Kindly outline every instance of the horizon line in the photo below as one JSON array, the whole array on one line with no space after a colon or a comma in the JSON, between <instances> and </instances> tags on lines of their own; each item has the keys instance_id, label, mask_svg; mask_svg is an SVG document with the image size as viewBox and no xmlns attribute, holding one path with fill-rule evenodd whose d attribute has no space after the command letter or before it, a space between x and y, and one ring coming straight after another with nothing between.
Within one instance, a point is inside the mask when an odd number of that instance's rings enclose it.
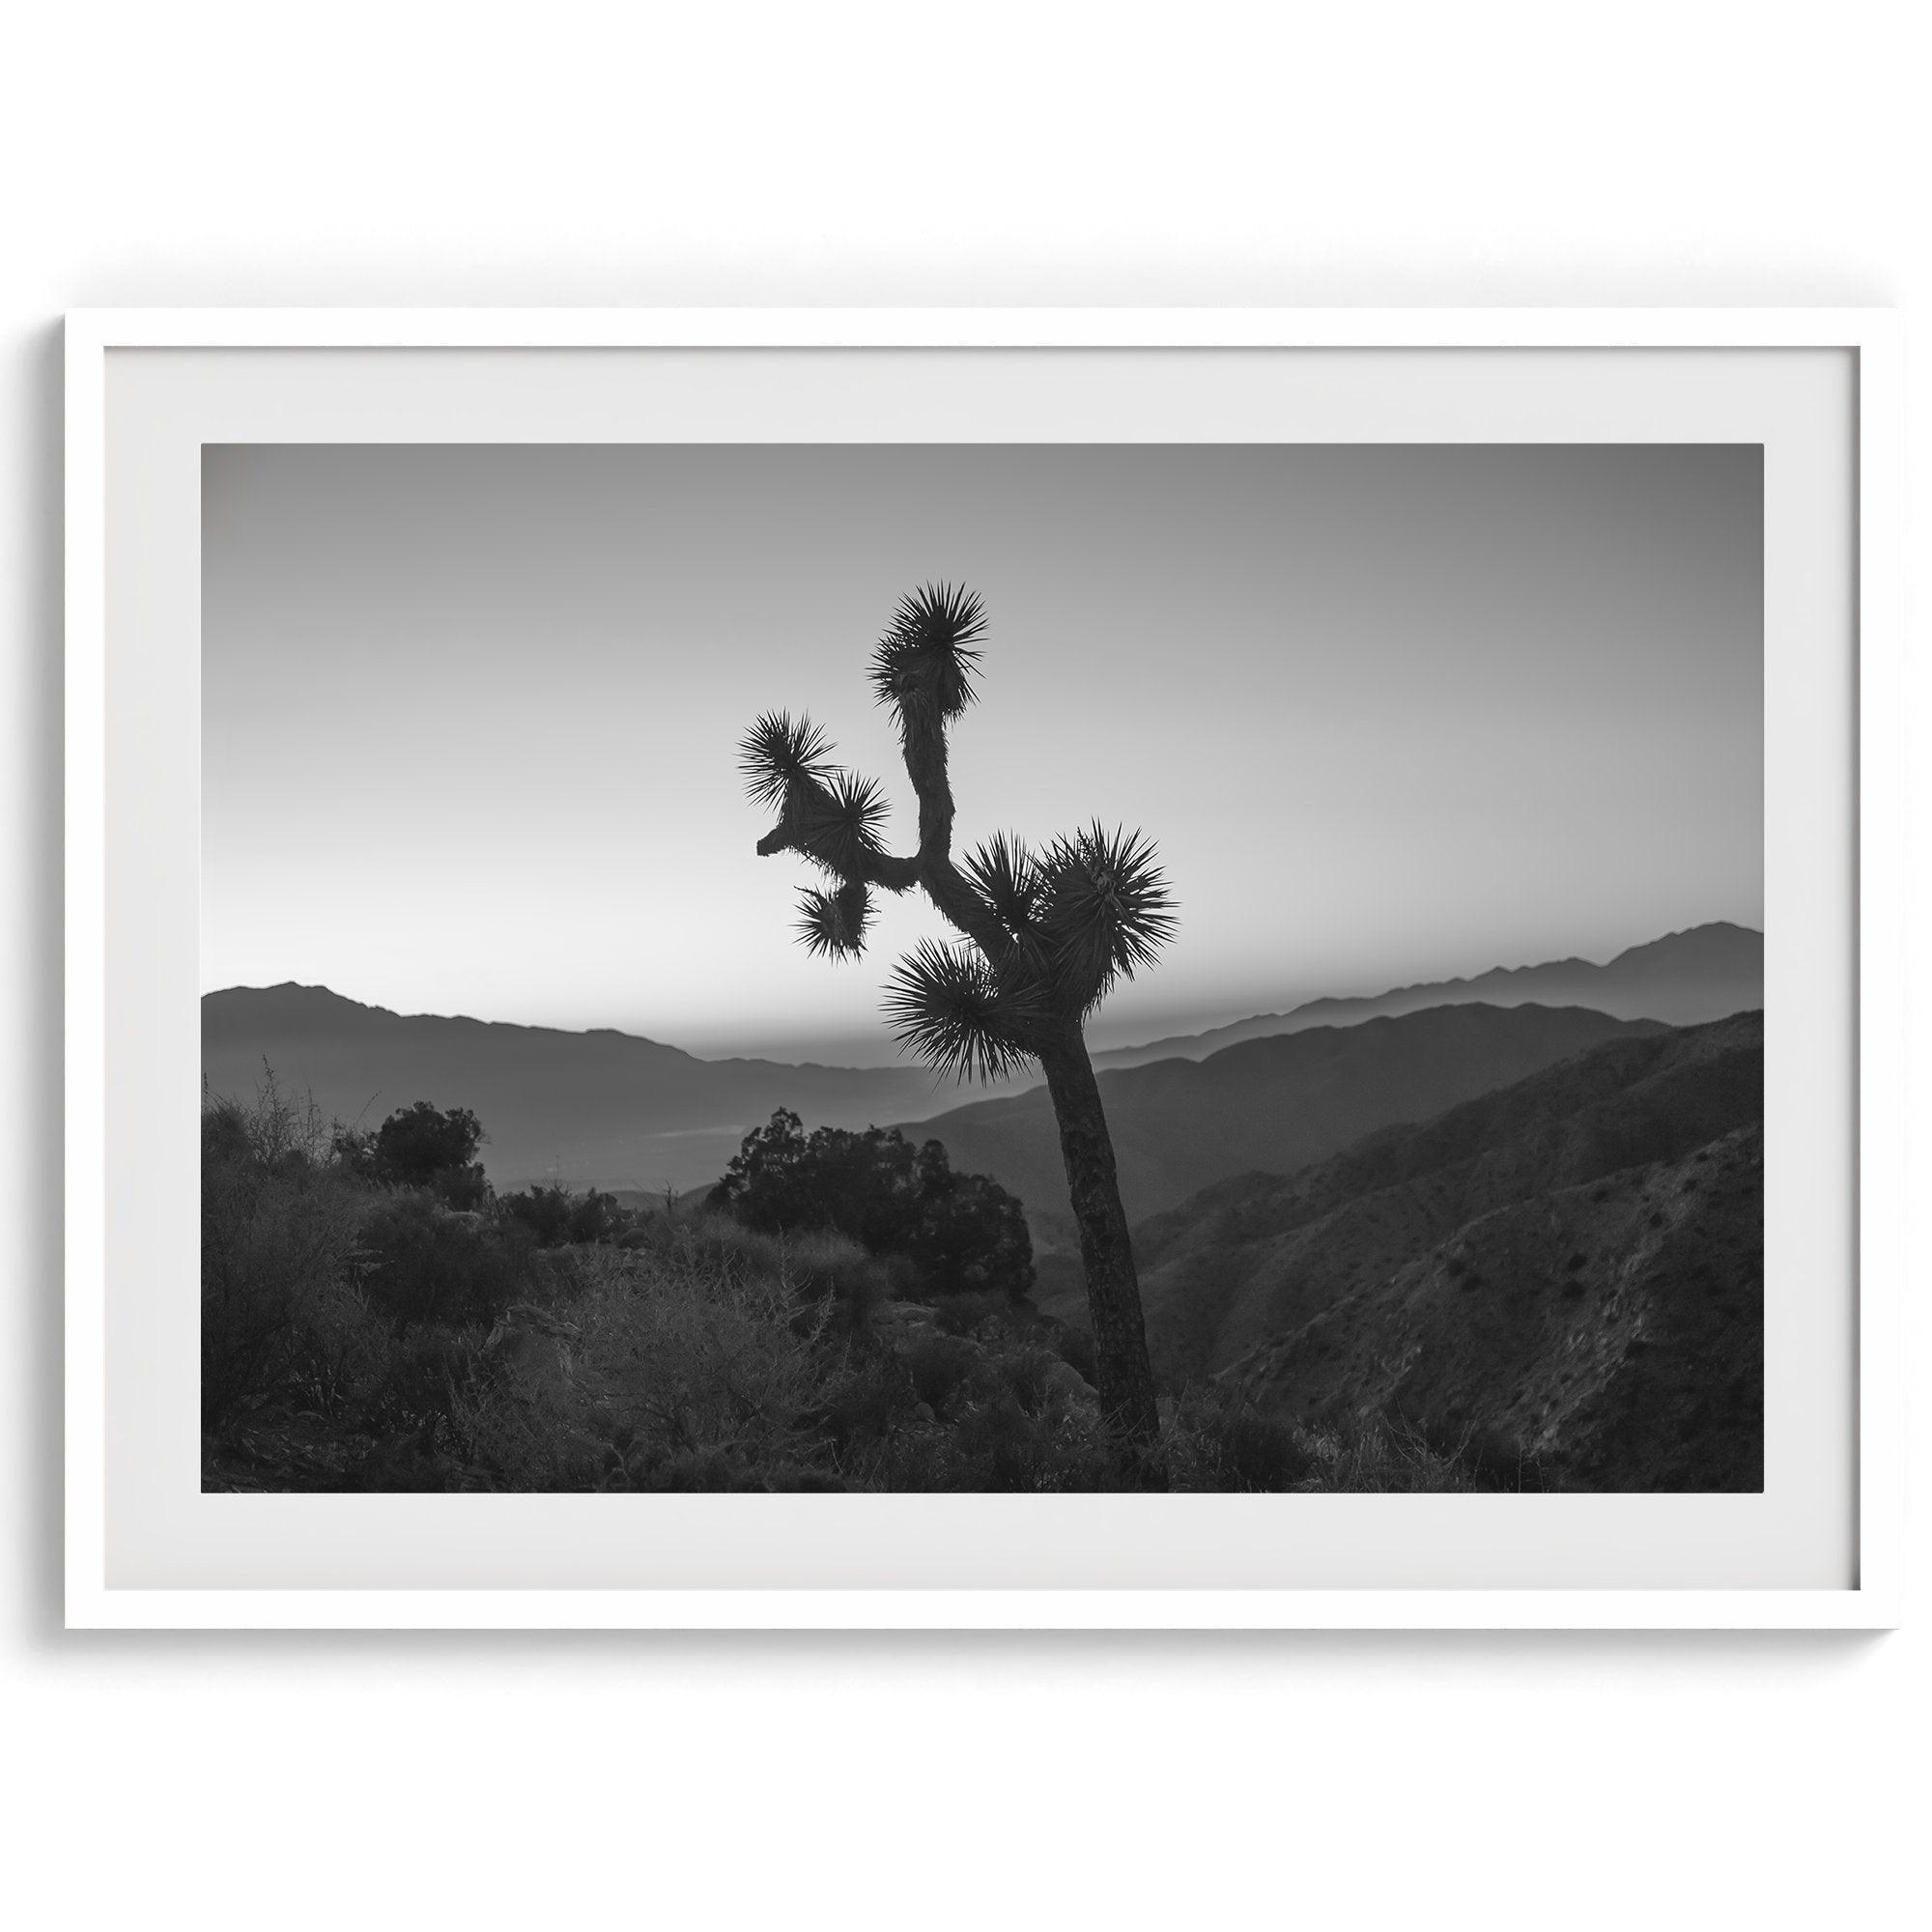
<instances>
[{"instance_id":1,"label":"horizon line","mask_svg":"<svg viewBox=\"0 0 1932 1932\"><path fill-rule=\"evenodd\" d=\"M1605 971L1629 954L1704 930L1727 929L1763 939L1763 928L1728 919L1714 919L1676 928L1623 947L1600 961L1577 952L1511 965L1496 964L1469 974L1408 980L1371 992L1317 994L1281 1008L1252 1009L1224 1019L1206 1019L1192 1030L1159 1033L1149 1038L1097 1049L1095 1056L1136 1051L1214 1033L1254 1020L1284 1018L1318 1006L1389 998L1430 987L1461 987L1497 974L1510 975L1573 965ZM230 993L271 992L287 989L322 993L367 1010L405 1020L432 1019L481 1026L509 1026L524 1031L554 1033L580 1038L608 1034L678 1053L700 1064L721 1065L747 1060L803 1067L848 1068L848 1062L812 1059L789 1060L759 1052L699 1054L654 1036L609 1025L568 1027L534 1021L489 1019L467 1013L402 1010L344 993L325 983L290 980L258 984L238 983L204 989L197 997L202 1002ZM889 1070L901 1063L891 1060L871 1067L849 1067L855 1071Z\"/></svg>"}]
</instances>

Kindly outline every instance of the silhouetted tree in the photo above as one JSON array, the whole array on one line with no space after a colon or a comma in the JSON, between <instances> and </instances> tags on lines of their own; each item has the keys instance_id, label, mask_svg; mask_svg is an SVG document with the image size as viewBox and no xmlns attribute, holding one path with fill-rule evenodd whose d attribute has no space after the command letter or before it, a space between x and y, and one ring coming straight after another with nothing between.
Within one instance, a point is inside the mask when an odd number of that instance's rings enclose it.
<instances>
[{"instance_id":1,"label":"silhouetted tree","mask_svg":"<svg viewBox=\"0 0 1932 1932\"><path fill-rule=\"evenodd\" d=\"M862 952L871 915L871 890L922 891L966 943L924 943L897 965L890 979L885 1011L895 1035L942 1073L991 1081L1038 1062L1053 1104L1084 1265L1103 1411L1146 1480L1157 1481L1157 1416L1137 1280L1110 1136L1082 1028L1116 981L1150 964L1174 928L1172 901L1151 845L1139 832L1106 831L1097 822L1037 852L1002 834L955 864L952 850L954 802L948 772L949 728L974 699L985 617L978 594L941 583L903 597L871 660L875 698L894 712L919 809L919 847L904 857L888 852L880 838L887 807L879 784L832 765L830 740L805 716L764 713L742 741L741 765L752 799L778 811L779 823L757 843L760 856L794 850L828 875L829 889L802 893L798 935L812 953L838 958Z\"/></svg>"},{"instance_id":2,"label":"silhouetted tree","mask_svg":"<svg viewBox=\"0 0 1932 1932\"><path fill-rule=\"evenodd\" d=\"M488 1196L487 1182L476 1153L485 1136L476 1115L466 1107L442 1111L420 1099L411 1107L390 1114L367 1145L366 1158L372 1177L386 1183L430 1188L455 1208L480 1207ZM353 1151L349 1142L342 1142L345 1157Z\"/></svg>"},{"instance_id":3,"label":"silhouetted tree","mask_svg":"<svg viewBox=\"0 0 1932 1932\"><path fill-rule=\"evenodd\" d=\"M929 1140L916 1147L902 1132L872 1127L861 1132L823 1125L808 1135L797 1113L780 1108L765 1126L750 1132L707 1203L758 1232L788 1234L826 1227L847 1236L875 1255L902 1255L915 1264L929 1293L995 1293L1022 1298L1035 1283L1031 1239L1019 1199L984 1176L955 1172L942 1144Z\"/></svg>"}]
</instances>

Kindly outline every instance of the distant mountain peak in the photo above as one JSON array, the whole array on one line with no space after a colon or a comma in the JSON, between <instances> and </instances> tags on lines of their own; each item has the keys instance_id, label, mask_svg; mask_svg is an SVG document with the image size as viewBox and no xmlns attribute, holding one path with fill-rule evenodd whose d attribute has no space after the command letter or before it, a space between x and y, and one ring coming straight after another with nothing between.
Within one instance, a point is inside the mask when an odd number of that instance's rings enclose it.
<instances>
[{"instance_id":1,"label":"distant mountain peak","mask_svg":"<svg viewBox=\"0 0 1932 1932\"><path fill-rule=\"evenodd\" d=\"M1577 956L1517 967L1493 967L1476 975L1395 986L1376 995L1321 997L1192 1035L1170 1036L1143 1045L1107 1050L1094 1056L1096 1066L1118 1068L1171 1058L1199 1060L1243 1040L1295 1033L1317 1026L1361 1024L1371 1019L1428 1009L1482 1004L1584 1008L1624 1019L1647 1018L1671 1025L1696 1024L1762 1007L1763 934L1720 920L1688 927L1625 950L1602 964Z\"/></svg>"},{"instance_id":2,"label":"distant mountain peak","mask_svg":"<svg viewBox=\"0 0 1932 1932\"><path fill-rule=\"evenodd\" d=\"M405 1012L337 992L327 985L289 980L264 986L237 985L206 992L201 997L204 1027L244 1013L249 1023L258 1023L265 1010L283 1016L354 1024L357 1015L367 1021L466 1028L500 1029L508 1033L566 1037L616 1039L682 1056L683 1050L650 1037L611 1027L570 1029L508 1020L486 1019L464 1013Z\"/></svg>"},{"instance_id":3,"label":"distant mountain peak","mask_svg":"<svg viewBox=\"0 0 1932 1932\"><path fill-rule=\"evenodd\" d=\"M1707 951L1721 947L1742 956L1754 953L1761 959L1764 936L1761 930L1725 921L1715 921L1668 932L1656 939L1627 948L1606 963L1606 967L1613 967L1631 960L1671 952Z\"/></svg>"}]
</instances>

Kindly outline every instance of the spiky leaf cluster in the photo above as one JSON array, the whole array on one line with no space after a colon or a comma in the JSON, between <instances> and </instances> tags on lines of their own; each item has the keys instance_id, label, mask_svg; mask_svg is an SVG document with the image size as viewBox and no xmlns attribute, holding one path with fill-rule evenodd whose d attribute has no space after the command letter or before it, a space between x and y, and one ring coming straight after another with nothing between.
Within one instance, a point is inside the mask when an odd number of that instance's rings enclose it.
<instances>
[{"instance_id":1,"label":"spiky leaf cluster","mask_svg":"<svg viewBox=\"0 0 1932 1932\"><path fill-rule=\"evenodd\" d=\"M1036 858L1016 836L1001 832L964 858L960 869L1010 934L1018 938L1031 933L1037 923L1044 896L1045 883Z\"/></svg>"},{"instance_id":2,"label":"spiky leaf cluster","mask_svg":"<svg viewBox=\"0 0 1932 1932\"><path fill-rule=\"evenodd\" d=\"M964 587L942 583L929 584L902 598L872 657L871 679L878 702L895 707L904 723L925 713L947 722L958 716L974 699L980 639L985 635L986 621L980 598Z\"/></svg>"},{"instance_id":3,"label":"spiky leaf cluster","mask_svg":"<svg viewBox=\"0 0 1932 1932\"><path fill-rule=\"evenodd\" d=\"M1002 975L980 954L967 946L924 942L896 965L887 983L885 1008L888 1023L897 1039L946 1078L993 1082L1022 1069L1030 1057L1026 1031L1040 1018L1037 1002L1024 987Z\"/></svg>"},{"instance_id":4,"label":"spiky leaf cluster","mask_svg":"<svg viewBox=\"0 0 1932 1932\"><path fill-rule=\"evenodd\" d=\"M769 711L761 715L741 741L739 761L749 796L756 803L775 810L786 809L795 787L806 782L824 783L831 745L823 731L803 714L796 718L786 711Z\"/></svg>"},{"instance_id":5,"label":"spiky leaf cluster","mask_svg":"<svg viewBox=\"0 0 1932 1932\"><path fill-rule=\"evenodd\" d=\"M809 776L795 781L790 806L801 852L838 879L850 880L861 874L867 861L877 854L887 809L883 791L876 781L836 769L823 778Z\"/></svg>"},{"instance_id":6,"label":"spiky leaf cluster","mask_svg":"<svg viewBox=\"0 0 1932 1932\"><path fill-rule=\"evenodd\" d=\"M796 929L801 942L813 955L837 958L852 957L862 953L872 912L871 895L862 882L850 882L832 894L810 889L801 890Z\"/></svg>"},{"instance_id":7,"label":"spiky leaf cluster","mask_svg":"<svg viewBox=\"0 0 1932 1932\"><path fill-rule=\"evenodd\" d=\"M1042 861L1043 904L1037 920L1050 962L1057 1002L1083 1015L1099 1004L1118 978L1129 979L1150 965L1176 929L1172 896L1151 841L1138 832L1105 831L1097 822L1074 836L1056 840Z\"/></svg>"}]
</instances>

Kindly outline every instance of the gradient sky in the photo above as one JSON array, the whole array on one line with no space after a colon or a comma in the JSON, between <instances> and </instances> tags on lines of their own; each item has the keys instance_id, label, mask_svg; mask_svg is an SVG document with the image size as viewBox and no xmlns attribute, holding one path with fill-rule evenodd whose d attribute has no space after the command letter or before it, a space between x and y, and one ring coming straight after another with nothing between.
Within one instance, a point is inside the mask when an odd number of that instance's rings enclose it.
<instances>
[{"instance_id":1,"label":"gradient sky","mask_svg":"<svg viewBox=\"0 0 1932 1932\"><path fill-rule=\"evenodd\" d=\"M1157 973L1115 994L1092 1035L1109 1045L1336 994L1577 953L1593 958L1712 918L1762 925L1761 464L1756 446L319 446L209 447L204 458L203 987L305 980L396 1009L638 1032L698 1051L877 1062L894 1056L876 1015L878 989L897 953L940 923L918 898L886 902L867 957L841 967L810 960L789 935L800 863L753 855L767 820L741 799L735 741L762 706L809 707L850 763L889 783L897 847L912 840L911 790L864 675L870 647L899 593L934 576L981 591L991 622L980 701L953 734L959 849L1003 826L1040 838L1094 816L1142 826L1156 839L1181 903L1179 937Z\"/></svg>"}]
</instances>

